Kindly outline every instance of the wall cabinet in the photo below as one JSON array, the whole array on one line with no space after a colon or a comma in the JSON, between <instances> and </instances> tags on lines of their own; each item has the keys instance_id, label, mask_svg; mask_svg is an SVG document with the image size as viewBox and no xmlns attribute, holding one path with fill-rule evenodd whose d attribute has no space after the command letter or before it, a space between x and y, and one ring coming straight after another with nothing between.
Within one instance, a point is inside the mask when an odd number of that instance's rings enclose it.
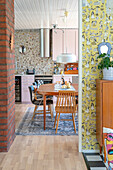
<instances>
[{"instance_id":1,"label":"wall cabinet","mask_svg":"<svg viewBox=\"0 0 113 170\"><path fill-rule=\"evenodd\" d=\"M113 81L105 80L96 80L96 133L97 139L101 147L102 145L103 147L103 127L113 129Z\"/></svg>"},{"instance_id":2,"label":"wall cabinet","mask_svg":"<svg viewBox=\"0 0 113 170\"><path fill-rule=\"evenodd\" d=\"M52 35L52 39L53 49L52 47L53 51L53 55L51 56L53 56L53 60L56 61L58 55L62 53L63 53L64 50L63 39L64 38L63 31L59 29L54 29L56 30L53 29Z\"/></svg>"},{"instance_id":3,"label":"wall cabinet","mask_svg":"<svg viewBox=\"0 0 113 170\"><path fill-rule=\"evenodd\" d=\"M21 101L23 102L27 102L25 103L29 102L27 103L31 102L30 97L30 93L28 88L31 84L32 86L32 84L34 81L34 75L25 75L24 77L24 74L21 78L21 94L22 98Z\"/></svg>"},{"instance_id":4,"label":"wall cabinet","mask_svg":"<svg viewBox=\"0 0 113 170\"><path fill-rule=\"evenodd\" d=\"M72 53L78 56L78 30L74 29L66 29L65 33L64 31L64 50L66 53L65 49L66 51L67 49L67 53Z\"/></svg>"},{"instance_id":5,"label":"wall cabinet","mask_svg":"<svg viewBox=\"0 0 113 170\"><path fill-rule=\"evenodd\" d=\"M52 32L53 41L52 39L53 45L53 60L56 61L58 55L67 51L67 53L72 53L76 55L78 60L78 29L63 29L65 30L57 29L53 29L53 34Z\"/></svg>"}]
</instances>

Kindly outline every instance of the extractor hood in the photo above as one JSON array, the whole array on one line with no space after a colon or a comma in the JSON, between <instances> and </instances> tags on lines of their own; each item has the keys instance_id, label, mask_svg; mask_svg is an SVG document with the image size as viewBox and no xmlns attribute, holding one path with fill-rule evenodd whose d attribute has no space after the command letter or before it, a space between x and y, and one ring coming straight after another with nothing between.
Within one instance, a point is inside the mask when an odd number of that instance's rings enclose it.
<instances>
[{"instance_id":1,"label":"extractor hood","mask_svg":"<svg viewBox=\"0 0 113 170\"><path fill-rule=\"evenodd\" d=\"M41 29L41 44L40 42L41 46L41 57L50 57L50 29L46 28L48 29Z\"/></svg>"}]
</instances>

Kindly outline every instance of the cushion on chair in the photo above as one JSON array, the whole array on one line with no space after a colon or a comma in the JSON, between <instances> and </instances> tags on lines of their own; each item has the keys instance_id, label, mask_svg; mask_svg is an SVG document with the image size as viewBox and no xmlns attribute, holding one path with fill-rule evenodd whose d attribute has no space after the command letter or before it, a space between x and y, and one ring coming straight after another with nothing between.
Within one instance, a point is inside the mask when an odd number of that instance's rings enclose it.
<instances>
[{"instance_id":1,"label":"cushion on chair","mask_svg":"<svg viewBox=\"0 0 113 170\"><path fill-rule=\"evenodd\" d=\"M46 100L46 105L48 105L53 104L53 100L49 99Z\"/></svg>"},{"instance_id":2,"label":"cushion on chair","mask_svg":"<svg viewBox=\"0 0 113 170\"><path fill-rule=\"evenodd\" d=\"M37 80L40 82L38 86L36 82L35 82L32 84L37 86L38 89L39 87L39 86L43 84L43 81L41 80ZM46 96L46 100L53 100L53 96ZM37 93L36 91L36 95L38 99L43 97L42 96L42 95Z\"/></svg>"},{"instance_id":3,"label":"cushion on chair","mask_svg":"<svg viewBox=\"0 0 113 170\"><path fill-rule=\"evenodd\" d=\"M33 104L38 105L43 105L43 97L42 100L38 99L33 101ZM46 105L48 105L53 104L53 100L46 100Z\"/></svg>"},{"instance_id":4,"label":"cushion on chair","mask_svg":"<svg viewBox=\"0 0 113 170\"><path fill-rule=\"evenodd\" d=\"M33 102L35 105L38 105L38 104L43 105L43 96L41 94L39 94L36 92L36 97L37 97L37 100L34 100ZM43 80L37 80L38 81L33 83L33 87L32 87L34 92L34 86L36 86L36 88L38 89L40 85L45 84L43 83ZM50 105L50 104L53 104L53 96L46 96L46 105ZM42 100L42 101L41 100ZM41 101L41 102L40 101Z\"/></svg>"},{"instance_id":5,"label":"cushion on chair","mask_svg":"<svg viewBox=\"0 0 113 170\"><path fill-rule=\"evenodd\" d=\"M40 100L35 100L34 99L33 104L38 105L42 105L43 101L43 100L38 99Z\"/></svg>"}]
</instances>

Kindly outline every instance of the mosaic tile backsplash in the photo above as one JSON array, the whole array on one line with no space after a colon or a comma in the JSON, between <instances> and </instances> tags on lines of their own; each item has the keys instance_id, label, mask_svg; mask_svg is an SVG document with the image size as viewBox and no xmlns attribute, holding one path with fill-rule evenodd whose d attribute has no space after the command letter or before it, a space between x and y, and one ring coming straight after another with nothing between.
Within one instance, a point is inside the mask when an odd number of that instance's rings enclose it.
<instances>
[{"instance_id":1,"label":"mosaic tile backsplash","mask_svg":"<svg viewBox=\"0 0 113 170\"><path fill-rule=\"evenodd\" d=\"M97 48L100 42L109 42L113 48L113 10L111 10L109 4L108 4L110 0L81 0L83 1L82 14L82 66L83 70L82 81L82 129L82 149L85 150L92 150L99 149L99 147L98 143L96 139L96 79L102 78L102 72L98 70L98 66L99 60L96 58L99 54ZM111 56L113 56L113 49L112 47Z\"/></svg>"},{"instance_id":2,"label":"mosaic tile backsplash","mask_svg":"<svg viewBox=\"0 0 113 170\"><path fill-rule=\"evenodd\" d=\"M35 68L35 74L52 74L53 72L54 62L52 61L52 57L46 58L45 57L41 58L40 55L40 30L16 30L15 33L15 57L16 73L21 74L21 73L25 74L27 69L27 68L31 70L34 68ZM19 47L23 45L26 49L26 53L24 54L19 53Z\"/></svg>"}]
</instances>

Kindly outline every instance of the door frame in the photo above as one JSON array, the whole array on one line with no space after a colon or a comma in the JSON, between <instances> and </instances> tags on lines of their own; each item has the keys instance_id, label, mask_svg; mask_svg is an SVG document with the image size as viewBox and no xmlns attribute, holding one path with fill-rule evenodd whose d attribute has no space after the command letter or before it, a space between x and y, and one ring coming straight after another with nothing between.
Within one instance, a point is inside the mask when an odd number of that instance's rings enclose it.
<instances>
[{"instance_id":1,"label":"door frame","mask_svg":"<svg viewBox=\"0 0 113 170\"><path fill-rule=\"evenodd\" d=\"M79 125L78 129L79 133L78 132L79 140L79 152L82 152L82 1L80 0L80 1L78 0L78 29L79 27L78 32L79 38L78 42L78 46L79 50L78 49L79 59L79 85L78 92L79 90L78 101L78 117Z\"/></svg>"},{"instance_id":2,"label":"door frame","mask_svg":"<svg viewBox=\"0 0 113 170\"><path fill-rule=\"evenodd\" d=\"M78 20L79 36L79 40L78 42L79 46L78 44L79 48L79 53L78 51L79 57L79 85L78 92L79 90L78 101L78 114L79 126L78 130L79 134L78 132L79 140L79 152L82 152L82 1L80 0L80 1L78 0Z\"/></svg>"}]
</instances>

